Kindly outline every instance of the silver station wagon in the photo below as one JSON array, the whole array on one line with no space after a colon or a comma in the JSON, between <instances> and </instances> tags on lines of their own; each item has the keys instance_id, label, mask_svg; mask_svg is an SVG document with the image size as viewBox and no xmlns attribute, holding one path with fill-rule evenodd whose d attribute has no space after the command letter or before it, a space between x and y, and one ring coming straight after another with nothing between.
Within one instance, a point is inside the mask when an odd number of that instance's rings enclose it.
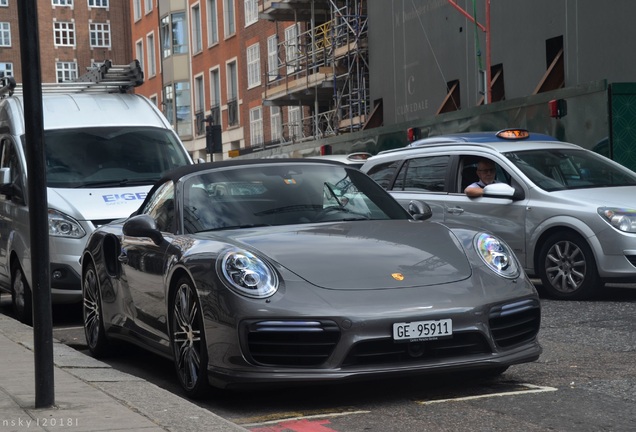
<instances>
[{"instance_id":1,"label":"silver station wagon","mask_svg":"<svg viewBox=\"0 0 636 432\"><path fill-rule=\"evenodd\" d=\"M577 300L593 297L608 282L636 282L636 173L607 158L574 144L560 142L549 136L509 129L497 132L482 132L433 137L416 141L404 148L383 152L369 159L361 169L386 189L405 207L414 199L429 203L433 213L433 220L471 225L494 233L510 245L528 274L541 278L544 294L554 298ZM478 180L477 165L481 160L495 169L496 182L483 187L483 196L470 198L464 189Z\"/></svg>"}]
</instances>

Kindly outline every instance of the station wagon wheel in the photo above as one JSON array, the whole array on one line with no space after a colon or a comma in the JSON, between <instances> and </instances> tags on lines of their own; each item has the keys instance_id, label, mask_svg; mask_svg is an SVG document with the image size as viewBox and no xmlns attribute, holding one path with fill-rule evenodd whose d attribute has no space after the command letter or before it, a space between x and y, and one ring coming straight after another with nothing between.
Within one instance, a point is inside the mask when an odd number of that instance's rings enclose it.
<instances>
[{"instance_id":1,"label":"station wagon wheel","mask_svg":"<svg viewBox=\"0 0 636 432\"><path fill-rule=\"evenodd\" d=\"M83 315L84 331L88 347L91 353L96 357L102 357L108 352L109 342L106 336L104 327L99 284L96 271L93 263L89 263L85 271L82 284L83 306L82 305Z\"/></svg>"},{"instance_id":2,"label":"station wagon wheel","mask_svg":"<svg viewBox=\"0 0 636 432\"><path fill-rule=\"evenodd\" d=\"M12 264L11 283L12 288L11 293L13 309L17 319L23 323L28 325L32 325L32 297L30 288L19 263Z\"/></svg>"},{"instance_id":3,"label":"station wagon wheel","mask_svg":"<svg viewBox=\"0 0 636 432\"><path fill-rule=\"evenodd\" d=\"M552 234L545 242L540 251L537 269L543 285L543 290L552 298L567 300L580 300L590 298L594 293L596 287L600 282L594 257L588 244L580 237L572 233Z\"/></svg>"},{"instance_id":4,"label":"station wagon wheel","mask_svg":"<svg viewBox=\"0 0 636 432\"><path fill-rule=\"evenodd\" d=\"M207 370L208 357L201 309L192 283L188 277L180 279L171 301L172 309L171 313L170 340L172 346L176 371L181 385L188 397L193 398L204 396L209 389Z\"/></svg>"}]
</instances>

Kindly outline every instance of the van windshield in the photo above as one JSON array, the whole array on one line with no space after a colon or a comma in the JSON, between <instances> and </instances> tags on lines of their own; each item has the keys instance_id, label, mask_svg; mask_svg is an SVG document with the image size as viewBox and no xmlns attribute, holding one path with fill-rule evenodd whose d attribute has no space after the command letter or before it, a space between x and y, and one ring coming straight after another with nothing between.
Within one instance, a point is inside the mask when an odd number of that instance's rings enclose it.
<instances>
[{"instance_id":1,"label":"van windshield","mask_svg":"<svg viewBox=\"0 0 636 432\"><path fill-rule=\"evenodd\" d=\"M175 135L168 130L148 127L111 127L105 127L53 130L44 130L45 159L47 170L47 186L59 188L90 188L109 187L121 185L139 185L152 184L167 171L189 163L188 156Z\"/></svg>"}]
</instances>

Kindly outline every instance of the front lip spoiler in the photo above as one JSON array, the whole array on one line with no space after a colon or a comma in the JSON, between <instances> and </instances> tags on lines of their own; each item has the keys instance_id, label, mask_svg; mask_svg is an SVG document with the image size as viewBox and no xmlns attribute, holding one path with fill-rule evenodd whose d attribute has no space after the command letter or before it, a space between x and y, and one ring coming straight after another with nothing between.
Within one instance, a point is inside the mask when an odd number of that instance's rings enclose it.
<instances>
[{"instance_id":1,"label":"front lip spoiler","mask_svg":"<svg viewBox=\"0 0 636 432\"><path fill-rule=\"evenodd\" d=\"M256 367L248 370L234 370L214 368L208 368L208 375L210 383L216 387L228 389L238 389L267 386L303 384L334 384L340 382L360 381L395 377L431 374L441 374L450 372L497 368L532 362L539 358L543 350L540 343L536 340L532 343L503 354L478 355L478 358L450 361L439 364L431 364L400 366L389 366L380 369L372 367L348 370L340 369L289 369Z\"/></svg>"}]
</instances>

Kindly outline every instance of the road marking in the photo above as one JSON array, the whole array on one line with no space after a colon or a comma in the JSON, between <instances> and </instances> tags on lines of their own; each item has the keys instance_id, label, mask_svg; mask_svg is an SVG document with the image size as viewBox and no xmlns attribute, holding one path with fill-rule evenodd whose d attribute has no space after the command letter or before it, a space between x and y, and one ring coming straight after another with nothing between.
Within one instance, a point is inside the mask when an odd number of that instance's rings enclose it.
<instances>
[{"instance_id":1,"label":"road marking","mask_svg":"<svg viewBox=\"0 0 636 432\"><path fill-rule=\"evenodd\" d=\"M349 415L360 414L367 414L371 411L346 411L348 412L329 413L301 416L285 418L279 418L275 420L265 421L253 423L245 424L241 423L237 423L244 427L250 427L283 423L284 422L297 421L302 420L315 419L332 418L345 416Z\"/></svg>"},{"instance_id":2,"label":"road marking","mask_svg":"<svg viewBox=\"0 0 636 432\"><path fill-rule=\"evenodd\" d=\"M523 390L486 394L478 395L454 398L432 400L430 401L416 401L416 404L425 405L448 402L464 401L494 397L510 396L515 395L537 393L557 391L557 388L545 386L538 386L530 384L518 384L521 386L527 387L527 390Z\"/></svg>"}]
</instances>

